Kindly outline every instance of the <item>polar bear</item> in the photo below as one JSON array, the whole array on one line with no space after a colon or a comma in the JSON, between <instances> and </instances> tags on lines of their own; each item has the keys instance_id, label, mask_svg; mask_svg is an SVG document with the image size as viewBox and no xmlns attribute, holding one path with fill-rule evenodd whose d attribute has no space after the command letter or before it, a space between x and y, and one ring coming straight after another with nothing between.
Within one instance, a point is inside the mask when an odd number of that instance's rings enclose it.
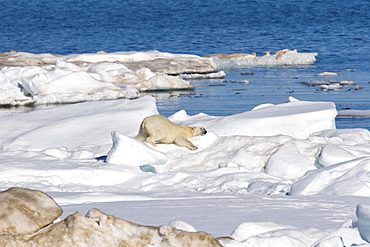
<instances>
[{"instance_id":1,"label":"polar bear","mask_svg":"<svg viewBox=\"0 0 370 247\"><path fill-rule=\"evenodd\" d=\"M191 127L183 125L179 125L172 122L165 117L160 115L154 115L145 118L142 122L140 128L139 134L135 138L139 140L144 141L156 147L156 143L169 144L175 144L182 147L185 147L191 150L195 150L198 149L193 143L188 140L190 138L201 135L205 135L207 132L205 128L196 126L195 127Z\"/></svg>"}]
</instances>

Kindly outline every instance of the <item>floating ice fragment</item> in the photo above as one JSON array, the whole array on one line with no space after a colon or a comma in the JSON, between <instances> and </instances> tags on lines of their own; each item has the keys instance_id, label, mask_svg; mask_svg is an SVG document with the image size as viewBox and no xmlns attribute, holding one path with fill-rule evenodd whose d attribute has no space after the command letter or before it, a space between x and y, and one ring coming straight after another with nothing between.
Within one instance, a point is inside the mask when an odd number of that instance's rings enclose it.
<instances>
[{"instance_id":1,"label":"floating ice fragment","mask_svg":"<svg viewBox=\"0 0 370 247\"><path fill-rule=\"evenodd\" d=\"M339 84L332 84L328 85L320 85L321 89L326 90L337 90L343 88L343 86Z\"/></svg>"},{"instance_id":2,"label":"floating ice fragment","mask_svg":"<svg viewBox=\"0 0 370 247\"><path fill-rule=\"evenodd\" d=\"M269 52L264 53L264 56L258 56L254 53L248 54L244 53L226 54L215 54L209 55L217 65L217 68L220 70L241 68L259 66L264 66L299 65L308 65L312 64L316 61L316 57L319 53L301 53L294 50L283 49L283 50L278 51L272 56Z\"/></svg>"},{"instance_id":3,"label":"floating ice fragment","mask_svg":"<svg viewBox=\"0 0 370 247\"><path fill-rule=\"evenodd\" d=\"M352 81L346 80L348 81L340 81L338 82L342 85L355 85L356 83Z\"/></svg>"},{"instance_id":4,"label":"floating ice fragment","mask_svg":"<svg viewBox=\"0 0 370 247\"><path fill-rule=\"evenodd\" d=\"M319 80L310 80L308 81L304 81L300 83L306 85L310 86L323 85L329 85L330 83L329 81Z\"/></svg>"},{"instance_id":5,"label":"floating ice fragment","mask_svg":"<svg viewBox=\"0 0 370 247\"><path fill-rule=\"evenodd\" d=\"M183 79L220 79L225 77L226 75L227 74L223 71L219 71L219 72L210 73L202 74L197 73L187 74L180 74L179 77Z\"/></svg>"},{"instance_id":6,"label":"floating ice fragment","mask_svg":"<svg viewBox=\"0 0 370 247\"><path fill-rule=\"evenodd\" d=\"M239 83L244 84L249 84L251 82L247 80L242 80L240 81L239 82Z\"/></svg>"},{"instance_id":7,"label":"floating ice fragment","mask_svg":"<svg viewBox=\"0 0 370 247\"><path fill-rule=\"evenodd\" d=\"M327 72L323 72L315 75L318 76L327 76L331 77L334 76L338 76L338 74L333 72L331 72L325 71Z\"/></svg>"},{"instance_id":8,"label":"floating ice fragment","mask_svg":"<svg viewBox=\"0 0 370 247\"><path fill-rule=\"evenodd\" d=\"M351 89L356 90L360 90L364 89L364 87L357 85L358 86L351 87Z\"/></svg>"}]
</instances>

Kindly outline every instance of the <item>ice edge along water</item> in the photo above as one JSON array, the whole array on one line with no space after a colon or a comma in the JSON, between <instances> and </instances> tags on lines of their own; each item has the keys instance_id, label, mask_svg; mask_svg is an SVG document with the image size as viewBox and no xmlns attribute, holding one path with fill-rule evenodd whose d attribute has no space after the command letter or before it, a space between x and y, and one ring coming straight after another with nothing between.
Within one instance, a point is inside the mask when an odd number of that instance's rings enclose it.
<instances>
[{"instance_id":1,"label":"ice edge along water","mask_svg":"<svg viewBox=\"0 0 370 247\"><path fill-rule=\"evenodd\" d=\"M220 70L240 67L314 64L317 53L299 53L295 50L283 50L274 55L257 56L248 54L239 54L233 57L223 58L216 54L211 57L202 57L186 54L174 54L156 51L142 52L127 52L84 54L74 54L63 56L48 54L36 54L21 52L7 52L0 54L0 63L3 67L0 71L0 105L31 105L81 102L125 98L136 98L140 95L139 91L179 89L189 89L194 88L189 82L183 79L206 77L217 78L224 77L225 73Z\"/></svg>"}]
</instances>

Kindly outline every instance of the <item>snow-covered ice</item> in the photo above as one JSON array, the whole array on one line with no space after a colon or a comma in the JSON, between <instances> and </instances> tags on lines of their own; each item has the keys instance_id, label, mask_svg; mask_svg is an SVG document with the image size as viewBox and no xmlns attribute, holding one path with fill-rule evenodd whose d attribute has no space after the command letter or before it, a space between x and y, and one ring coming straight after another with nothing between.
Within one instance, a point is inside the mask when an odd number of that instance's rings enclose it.
<instances>
[{"instance_id":1,"label":"snow-covered ice","mask_svg":"<svg viewBox=\"0 0 370 247\"><path fill-rule=\"evenodd\" d=\"M302 53L297 51L296 49L292 50L286 49L274 52L276 54L270 54L270 52L265 52L263 56L259 56L255 53L249 54L242 53L228 54L216 54L210 55L213 59L216 64L218 69L221 70L240 68L260 66L272 66L295 65L311 65L315 63L318 53Z\"/></svg>"},{"instance_id":2,"label":"snow-covered ice","mask_svg":"<svg viewBox=\"0 0 370 247\"><path fill-rule=\"evenodd\" d=\"M191 73L215 73L209 76L222 76L221 72L216 73L216 66L212 59L192 55L164 53L156 51L148 52L127 52L84 54L75 54L63 56L48 54L35 54L20 52L1 53L0 62L5 65L0 71L0 105L18 105L68 103L125 98L136 98L140 96L139 91L176 89L190 89L194 88L188 81L173 75Z\"/></svg>"},{"instance_id":3,"label":"snow-covered ice","mask_svg":"<svg viewBox=\"0 0 370 247\"><path fill-rule=\"evenodd\" d=\"M140 96L140 92L156 90L193 89L191 83L184 79L205 78L223 78L226 74L221 69L237 67L314 64L317 53L298 53L297 51L283 50L274 55L256 56L243 56L227 59L219 59L219 56L209 57L203 57L187 54L175 54L157 51L137 52L119 52L109 53L101 52L95 53L62 55L44 54L35 54L23 52L5 52L0 54L0 106L8 105L12 106L69 103L126 98L132 99Z\"/></svg>"},{"instance_id":4,"label":"snow-covered ice","mask_svg":"<svg viewBox=\"0 0 370 247\"><path fill-rule=\"evenodd\" d=\"M184 79L201 78L219 78L225 76L221 69L257 66L311 64L315 62L316 53L300 53L295 50L280 50L273 55L235 54L211 56L206 58L193 55L164 53L156 51L60 55L13 52L0 54L0 63L6 66L0 70L0 105L38 105L42 104L82 102L18 114L5 114L0 117L0 189L4 190L14 186L41 190L51 195L63 208L65 216L76 211L87 211L92 208L99 208L108 213L140 224L153 225L166 224L189 231L206 231L218 237L227 236L222 240L223 246L369 246L370 146L370 132L364 129L336 129L334 118L351 116L366 117L370 115L367 111L336 111L335 103L300 101L292 97L279 104L261 104L250 111L229 116L212 116L201 113L191 116L181 109L168 118L178 124L206 127L208 134L190 139L199 148L195 152L172 144L161 144L154 147L133 138L138 132L141 121L148 116L158 114L155 98L148 96L140 97L140 91L170 89L192 89L192 84ZM329 81L314 81L310 85L334 86Z\"/></svg>"},{"instance_id":5,"label":"snow-covered ice","mask_svg":"<svg viewBox=\"0 0 370 247\"><path fill-rule=\"evenodd\" d=\"M156 148L132 138L138 133L141 121L148 115L158 114L155 99L149 95L136 99L122 99L111 101L98 101L67 105L20 114L0 117L0 165L1 189L17 186L41 190L53 196L67 213L96 207L122 218L144 224L167 224L171 222L175 226L206 231L217 236L231 236L236 238L223 246L339 246L342 242L347 246L365 246L368 234L366 210L357 210L358 223L355 215L357 204L366 205L370 192L370 132L363 129L335 129L336 108L332 102L308 102L290 98L288 102L275 105L265 104L245 113L222 117L201 114L190 116L181 110L169 117L175 123L204 126L208 132L205 136L194 137L191 141L200 148L195 151L169 144L160 144Z\"/></svg>"}]
</instances>

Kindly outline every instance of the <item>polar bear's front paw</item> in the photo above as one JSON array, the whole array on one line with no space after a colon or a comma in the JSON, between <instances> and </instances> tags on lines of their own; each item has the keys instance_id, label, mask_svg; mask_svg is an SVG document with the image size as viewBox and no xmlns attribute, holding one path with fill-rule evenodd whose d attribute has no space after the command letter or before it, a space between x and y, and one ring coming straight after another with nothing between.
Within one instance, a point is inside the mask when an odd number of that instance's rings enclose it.
<instances>
[{"instance_id":1,"label":"polar bear's front paw","mask_svg":"<svg viewBox=\"0 0 370 247\"><path fill-rule=\"evenodd\" d=\"M193 145L190 146L186 147L191 150L196 150L199 148Z\"/></svg>"}]
</instances>

